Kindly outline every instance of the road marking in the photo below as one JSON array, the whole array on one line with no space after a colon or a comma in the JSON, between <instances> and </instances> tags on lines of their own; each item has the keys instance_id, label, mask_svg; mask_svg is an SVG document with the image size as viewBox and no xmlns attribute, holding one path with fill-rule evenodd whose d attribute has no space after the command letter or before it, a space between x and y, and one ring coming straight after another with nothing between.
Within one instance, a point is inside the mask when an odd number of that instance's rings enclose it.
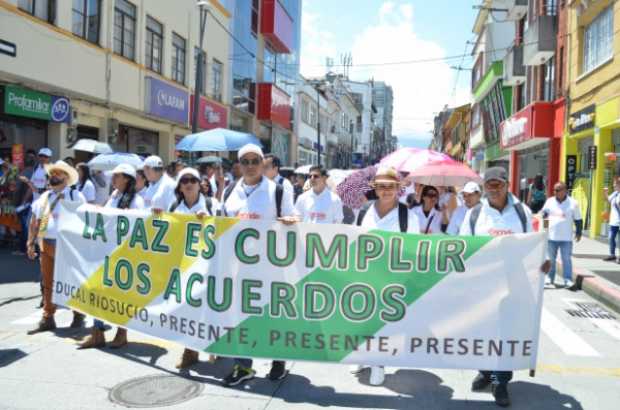
<instances>
[{"instance_id":1,"label":"road marking","mask_svg":"<svg viewBox=\"0 0 620 410\"><path fill-rule=\"evenodd\" d=\"M556 317L543 307L542 309L541 328L546 335L567 355L573 356L600 357L599 353L583 339L564 324Z\"/></svg>"},{"instance_id":2,"label":"road marking","mask_svg":"<svg viewBox=\"0 0 620 410\"><path fill-rule=\"evenodd\" d=\"M620 340L620 323L618 320L601 318L591 317L586 317L589 321L609 335L617 340ZM616 316L614 312L610 312L604 306L597 303L589 300L577 299L562 299L566 304L572 308L577 309L583 309L579 304L594 304L608 312L610 316Z\"/></svg>"},{"instance_id":3,"label":"road marking","mask_svg":"<svg viewBox=\"0 0 620 410\"><path fill-rule=\"evenodd\" d=\"M537 366L536 370L542 372L548 373L563 374L570 374L590 376L599 376L620 377L620 368L581 368L565 367L560 365L546 364L542 364Z\"/></svg>"},{"instance_id":4,"label":"road marking","mask_svg":"<svg viewBox=\"0 0 620 410\"><path fill-rule=\"evenodd\" d=\"M11 322L12 325L29 325L34 324L39 322L41 318L41 312L37 311L36 311L29 315Z\"/></svg>"}]
</instances>

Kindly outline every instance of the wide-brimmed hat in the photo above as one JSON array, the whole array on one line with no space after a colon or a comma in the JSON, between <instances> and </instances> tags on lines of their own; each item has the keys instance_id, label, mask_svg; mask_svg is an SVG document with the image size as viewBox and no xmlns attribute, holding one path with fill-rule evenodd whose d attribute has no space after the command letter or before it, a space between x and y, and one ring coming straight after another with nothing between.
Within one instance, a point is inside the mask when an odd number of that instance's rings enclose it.
<instances>
[{"instance_id":1,"label":"wide-brimmed hat","mask_svg":"<svg viewBox=\"0 0 620 410\"><path fill-rule=\"evenodd\" d=\"M79 180L79 176L78 171L69 165L65 162L61 160L54 163L46 165L45 169L48 175L55 171L60 171L65 173L69 176L69 180L66 184L70 186L77 184Z\"/></svg>"},{"instance_id":2,"label":"wide-brimmed hat","mask_svg":"<svg viewBox=\"0 0 620 410\"><path fill-rule=\"evenodd\" d=\"M401 179L399 174L394 168L390 167L380 167L377 171L370 185L374 188L378 183L395 183L399 185L401 184Z\"/></svg>"}]
</instances>

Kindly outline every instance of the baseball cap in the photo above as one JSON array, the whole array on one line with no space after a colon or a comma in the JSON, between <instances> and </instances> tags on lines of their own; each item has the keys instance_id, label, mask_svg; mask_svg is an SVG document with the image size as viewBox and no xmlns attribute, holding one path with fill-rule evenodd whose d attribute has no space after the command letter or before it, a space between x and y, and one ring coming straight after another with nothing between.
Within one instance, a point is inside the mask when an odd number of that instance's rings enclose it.
<instances>
[{"instance_id":1,"label":"baseball cap","mask_svg":"<svg viewBox=\"0 0 620 410\"><path fill-rule=\"evenodd\" d=\"M252 153L257 155L262 158L264 158L264 155L262 150L259 146L250 143L245 145L239 150L238 154L238 158L242 158L246 155Z\"/></svg>"},{"instance_id":2,"label":"baseball cap","mask_svg":"<svg viewBox=\"0 0 620 410\"><path fill-rule=\"evenodd\" d=\"M505 169L501 167L492 167L485 171L484 176L484 183L488 182L492 180L496 180L504 182L508 182L508 177L507 173Z\"/></svg>"},{"instance_id":3,"label":"baseball cap","mask_svg":"<svg viewBox=\"0 0 620 410\"><path fill-rule=\"evenodd\" d=\"M148 157L144 160L143 167L156 168L163 168L164 166L163 160L159 157L155 155L153 155Z\"/></svg>"},{"instance_id":4,"label":"baseball cap","mask_svg":"<svg viewBox=\"0 0 620 410\"><path fill-rule=\"evenodd\" d=\"M52 157L52 150L49 148L41 148L38 153L39 157L40 156Z\"/></svg>"},{"instance_id":5,"label":"baseball cap","mask_svg":"<svg viewBox=\"0 0 620 410\"><path fill-rule=\"evenodd\" d=\"M476 193L476 192L480 193L481 191L480 187L476 182L470 181L464 187L461 192L469 194Z\"/></svg>"},{"instance_id":6,"label":"baseball cap","mask_svg":"<svg viewBox=\"0 0 620 410\"><path fill-rule=\"evenodd\" d=\"M132 165L126 164L118 164L120 165L116 166L112 172L112 174L124 174L128 176L130 176L135 179L136 177L136 170Z\"/></svg>"},{"instance_id":7,"label":"baseball cap","mask_svg":"<svg viewBox=\"0 0 620 410\"><path fill-rule=\"evenodd\" d=\"M181 180L184 176L190 175L199 180L200 182L200 176L199 172L195 169L190 167L186 167L180 171L177 177L177 178L176 182L178 186Z\"/></svg>"}]
</instances>

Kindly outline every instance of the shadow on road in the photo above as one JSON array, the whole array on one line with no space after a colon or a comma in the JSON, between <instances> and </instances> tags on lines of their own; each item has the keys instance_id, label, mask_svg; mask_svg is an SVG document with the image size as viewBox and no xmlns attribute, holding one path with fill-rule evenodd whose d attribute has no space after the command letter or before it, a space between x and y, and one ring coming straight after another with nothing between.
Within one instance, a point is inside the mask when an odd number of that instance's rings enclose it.
<instances>
[{"instance_id":1,"label":"shadow on road","mask_svg":"<svg viewBox=\"0 0 620 410\"><path fill-rule=\"evenodd\" d=\"M25 256L18 256L12 255L10 251L6 249L0 249L0 266L2 266L2 272L0 275L0 285L2 284L28 282L38 282L40 275L39 265L38 261L31 261Z\"/></svg>"},{"instance_id":2,"label":"shadow on road","mask_svg":"<svg viewBox=\"0 0 620 410\"><path fill-rule=\"evenodd\" d=\"M0 368L7 366L29 355L20 349L0 349Z\"/></svg>"}]
</instances>

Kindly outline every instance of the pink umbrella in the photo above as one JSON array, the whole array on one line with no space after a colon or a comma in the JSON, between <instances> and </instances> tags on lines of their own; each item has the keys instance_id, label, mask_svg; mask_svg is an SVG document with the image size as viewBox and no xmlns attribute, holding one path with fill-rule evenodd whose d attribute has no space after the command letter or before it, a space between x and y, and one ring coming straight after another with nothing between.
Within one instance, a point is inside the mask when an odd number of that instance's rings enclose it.
<instances>
[{"instance_id":1,"label":"pink umbrella","mask_svg":"<svg viewBox=\"0 0 620 410\"><path fill-rule=\"evenodd\" d=\"M366 201L366 193L372 190L370 184L376 173L376 167L372 166L354 172L343 180L336 188L336 192L342 200L342 204L352 209L360 209Z\"/></svg>"},{"instance_id":2,"label":"pink umbrella","mask_svg":"<svg viewBox=\"0 0 620 410\"><path fill-rule=\"evenodd\" d=\"M442 163L457 162L447 155L442 153L426 149L414 148L401 148L381 160L379 164L381 166L385 166L392 167L401 172L406 172L410 173L419 167L426 165L426 164L439 162Z\"/></svg>"},{"instance_id":3,"label":"pink umbrella","mask_svg":"<svg viewBox=\"0 0 620 410\"><path fill-rule=\"evenodd\" d=\"M410 172L409 176L414 182L426 185L441 186L462 186L471 181L481 183L482 179L479 175L465 164L450 159L442 161L434 161L423 164Z\"/></svg>"}]
</instances>

